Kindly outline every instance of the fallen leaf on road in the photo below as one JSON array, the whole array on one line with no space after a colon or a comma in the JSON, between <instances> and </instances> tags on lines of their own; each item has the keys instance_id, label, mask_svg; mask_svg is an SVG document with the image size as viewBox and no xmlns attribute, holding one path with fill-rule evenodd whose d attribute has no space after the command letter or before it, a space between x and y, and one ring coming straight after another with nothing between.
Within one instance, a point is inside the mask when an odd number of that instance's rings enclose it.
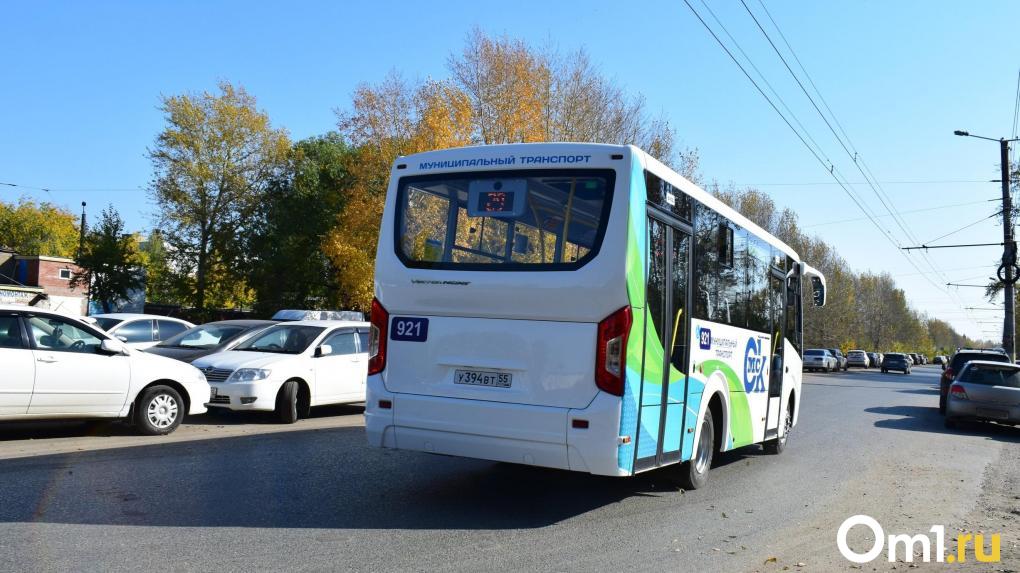
<instances>
[{"instance_id":1,"label":"fallen leaf on road","mask_svg":"<svg viewBox=\"0 0 1020 573\"><path fill-rule=\"evenodd\" d=\"M764 562L766 564L771 563L775 563L777 562L777 558L773 556L772 557L768 557Z\"/></svg>"}]
</instances>

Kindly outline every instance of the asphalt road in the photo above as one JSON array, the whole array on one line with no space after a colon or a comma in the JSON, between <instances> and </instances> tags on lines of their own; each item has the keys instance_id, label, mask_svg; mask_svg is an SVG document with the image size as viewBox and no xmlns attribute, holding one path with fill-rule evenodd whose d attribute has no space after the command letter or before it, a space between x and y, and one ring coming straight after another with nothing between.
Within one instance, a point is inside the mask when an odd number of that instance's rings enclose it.
<instances>
[{"instance_id":1,"label":"asphalt road","mask_svg":"<svg viewBox=\"0 0 1020 573\"><path fill-rule=\"evenodd\" d=\"M5 570L219 570L489 571L526 570L772 571L777 570L827 571L848 569L835 547L835 531L844 518L861 512L875 517L890 532L926 532L934 523L962 529L978 508L985 470L1017 455L1019 429L980 425L944 431L937 409L937 368L923 366L909 376L860 371L806 376L802 415L785 453L767 457L756 447L725 454L703 490L679 493L664 470L631 478L606 478L497 463L370 449L365 444L360 409L349 407L319 411L317 417L285 428L247 416L199 417L168 439L137 437L116 425L22 424L0 428L0 567ZM1013 558L1017 549L1003 545L1003 561Z\"/></svg>"}]
</instances>

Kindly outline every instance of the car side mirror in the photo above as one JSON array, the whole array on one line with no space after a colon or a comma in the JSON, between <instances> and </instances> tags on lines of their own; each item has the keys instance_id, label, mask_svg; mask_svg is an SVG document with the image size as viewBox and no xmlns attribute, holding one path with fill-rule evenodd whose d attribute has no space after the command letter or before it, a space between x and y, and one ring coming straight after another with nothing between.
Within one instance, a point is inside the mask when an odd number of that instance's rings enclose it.
<instances>
[{"instance_id":1,"label":"car side mirror","mask_svg":"<svg viewBox=\"0 0 1020 573\"><path fill-rule=\"evenodd\" d=\"M333 350L331 346L327 344L323 344L318 346L315 350L315 357L321 357L331 355Z\"/></svg>"},{"instance_id":2,"label":"car side mirror","mask_svg":"<svg viewBox=\"0 0 1020 573\"><path fill-rule=\"evenodd\" d=\"M100 346L100 350L104 353L112 355L128 355L128 350L120 341L111 339L103 339Z\"/></svg>"}]
</instances>

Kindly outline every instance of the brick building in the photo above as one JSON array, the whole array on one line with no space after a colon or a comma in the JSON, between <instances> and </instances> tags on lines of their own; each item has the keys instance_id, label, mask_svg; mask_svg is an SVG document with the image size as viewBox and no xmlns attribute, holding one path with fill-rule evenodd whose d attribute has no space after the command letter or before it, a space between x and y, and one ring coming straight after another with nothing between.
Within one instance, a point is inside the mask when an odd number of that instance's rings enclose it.
<instances>
[{"instance_id":1,"label":"brick building","mask_svg":"<svg viewBox=\"0 0 1020 573\"><path fill-rule=\"evenodd\" d=\"M30 256L19 255L8 249L0 248L0 304L16 304L42 307L61 311L69 314L82 315L87 311L85 289L72 289L70 283L74 274L78 269L73 260L65 258L34 255Z\"/></svg>"}]
</instances>

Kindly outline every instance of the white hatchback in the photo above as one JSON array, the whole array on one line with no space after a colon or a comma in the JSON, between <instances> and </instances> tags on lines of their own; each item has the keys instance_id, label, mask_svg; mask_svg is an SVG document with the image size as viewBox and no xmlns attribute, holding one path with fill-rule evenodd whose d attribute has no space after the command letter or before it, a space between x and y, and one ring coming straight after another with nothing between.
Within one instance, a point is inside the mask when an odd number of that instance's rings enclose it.
<instances>
[{"instance_id":1,"label":"white hatchback","mask_svg":"<svg viewBox=\"0 0 1020 573\"><path fill-rule=\"evenodd\" d=\"M291 423L308 415L312 406L360 402L365 400L369 324L365 322L322 320L307 320L277 324L266 329L231 350L203 357L193 362L209 380L213 394L208 406L244 411L275 411L280 422Z\"/></svg>"},{"instance_id":2,"label":"white hatchback","mask_svg":"<svg viewBox=\"0 0 1020 573\"><path fill-rule=\"evenodd\" d=\"M180 423L185 414L200 414L206 411L204 404L210 394L210 388L201 372L188 364L130 349L121 341L80 319L30 307L1 305L0 313L0 421L11 420L59 418L127 418L144 434L158 435L171 433Z\"/></svg>"}]
</instances>

